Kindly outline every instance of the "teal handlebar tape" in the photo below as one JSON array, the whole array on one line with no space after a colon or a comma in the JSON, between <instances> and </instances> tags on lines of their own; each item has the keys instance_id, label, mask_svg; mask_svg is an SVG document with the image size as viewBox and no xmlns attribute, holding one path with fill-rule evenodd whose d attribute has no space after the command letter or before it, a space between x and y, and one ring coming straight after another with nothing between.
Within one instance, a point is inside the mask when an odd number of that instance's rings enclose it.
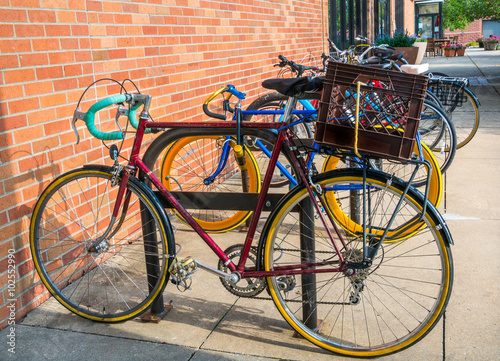
<instances>
[{"instance_id":1,"label":"teal handlebar tape","mask_svg":"<svg viewBox=\"0 0 500 361\"><path fill-rule=\"evenodd\" d=\"M103 132L97 129L95 125L95 113L104 108L108 106L126 101L127 97L125 94L118 94L120 95L115 95L102 100L92 105L86 113L84 117L84 120L90 133L95 137L102 140L115 140L124 138L124 134L121 132Z\"/></svg>"},{"instance_id":2,"label":"teal handlebar tape","mask_svg":"<svg viewBox=\"0 0 500 361\"><path fill-rule=\"evenodd\" d=\"M135 104L131 106L128 114L131 125L136 129L138 128L139 122L138 122L136 113L138 108L144 103L141 102L136 102ZM151 133L151 129L149 128L147 129L145 129L145 134Z\"/></svg>"}]
</instances>

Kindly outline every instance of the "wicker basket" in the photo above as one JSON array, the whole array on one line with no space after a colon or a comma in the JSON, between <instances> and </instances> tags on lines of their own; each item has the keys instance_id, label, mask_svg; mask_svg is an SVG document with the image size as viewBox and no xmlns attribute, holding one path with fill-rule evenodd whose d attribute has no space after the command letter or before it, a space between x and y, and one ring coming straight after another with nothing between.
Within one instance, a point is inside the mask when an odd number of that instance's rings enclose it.
<instances>
[{"instance_id":1,"label":"wicker basket","mask_svg":"<svg viewBox=\"0 0 500 361\"><path fill-rule=\"evenodd\" d=\"M357 90L357 83L362 81L360 96L357 149L362 153L401 160L407 160L411 158L418 127L427 86L427 77L380 69L340 63L330 62L328 68L319 109L315 139L318 143L344 149L355 150L355 121Z\"/></svg>"}]
</instances>

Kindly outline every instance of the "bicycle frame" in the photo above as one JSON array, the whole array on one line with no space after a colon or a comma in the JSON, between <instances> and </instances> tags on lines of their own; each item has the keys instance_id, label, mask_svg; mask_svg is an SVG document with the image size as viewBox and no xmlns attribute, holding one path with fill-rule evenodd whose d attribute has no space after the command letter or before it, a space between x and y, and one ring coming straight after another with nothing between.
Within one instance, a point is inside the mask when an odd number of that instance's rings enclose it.
<instances>
[{"instance_id":1,"label":"bicycle frame","mask_svg":"<svg viewBox=\"0 0 500 361\"><path fill-rule=\"evenodd\" d=\"M344 260L330 227L326 226L332 243L338 255L338 260L334 260L327 263L315 263L299 264L292 266L277 267L272 271L245 270L245 266L254 237L271 181L273 171L284 143L289 147L294 146L291 142L292 135L279 123L253 123L241 124L242 128L276 129L278 131L277 140L272 153L261 191L258 197L257 204L248 230L239 262L236 266L217 244L198 224L189 213L143 162L139 155L144 134L147 129L186 128L236 128L237 124L233 122L211 122L185 123L163 122L150 122L148 117L141 114L136 136L133 144L129 164L124 169L117 200L113 212L113 223L118 215L123 202L124 211L128 207L125 193L126 185L130 176L138 170L142 171L172 206L184 219L233 273L237 272L241 278L253 277L277 276L287 274L301 274L343 271ZM306 167L303 160L292 151L292 156L299 166L299 174L313 200L315 209L319 211L321 206L314 196L314 192L309 184L305 173ZM328 214L329 221L319 212L322 222L331 225L343 248L347 246L341 234L331 215ZM313 269L320 265L324 267L328 263L337 267L318 269ZM285 109L285 117L290 114ZM290 101L294 105L295 101ZM288 109L292 108L287 105Z\"/></svg>"}]
</instances>

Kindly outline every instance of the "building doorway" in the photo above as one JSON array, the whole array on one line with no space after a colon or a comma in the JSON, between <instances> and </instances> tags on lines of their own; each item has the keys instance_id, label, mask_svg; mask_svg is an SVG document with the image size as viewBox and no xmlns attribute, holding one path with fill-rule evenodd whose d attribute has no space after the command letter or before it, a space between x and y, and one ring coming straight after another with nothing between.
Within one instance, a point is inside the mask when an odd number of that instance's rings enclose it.
<instances>
[{"instance_id":1,"label":"building doorway","mask_svg":"<svg viewBox=\"0 0 500 361\"><path fill-rule=\"evenodd\" d=\"M420 35L420 37L427 38L440 38L443 36L442 23L442 2L435 1L435 2L428 1L416 2L416 15L417 19L416 24L416 33Z\"/></svg>"}]
</instances>

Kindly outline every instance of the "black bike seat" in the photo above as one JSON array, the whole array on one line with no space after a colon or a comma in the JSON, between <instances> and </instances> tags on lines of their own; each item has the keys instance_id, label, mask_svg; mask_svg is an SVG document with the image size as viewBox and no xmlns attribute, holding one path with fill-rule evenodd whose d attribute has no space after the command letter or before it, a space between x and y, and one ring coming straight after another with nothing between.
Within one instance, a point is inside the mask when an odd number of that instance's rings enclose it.
<instances>
[{"instance_id":1,"label":"black bike seat","mask_svg":"<svg viewBox=\"0 0 500 361\"><path fill-rule=\"evenodd\" d=\"M378 50L374 52L374 54L375 56L381 58L385 58L389 57L393 55L393 51L391 50L386 50L384 51Z\"/></svg>"},{"instance_id":2,"label":"black bike seat","mask_svg":"<svg viewBox=\"0 0 500 361\"><path fill-rule=\"evenodd\" d=\"M305 98L310 99L320 98L320 94L315 93L323 90L323 85L324 77L303 77L299 78L276 78L265 80L262 84L263 88L274 90L285 95L305 99Z\"/></svg>"},{"instance_id":3,"label":"black bike seat","mask_svg":"<svg viewBox=\"0 0 500 361\"><path fill-rule=\"evenodd\" d=\"M403 53L396 53L398 54L394 54L389 57L389 59L397 61L398 60L402 59L403 57Z\"/></svg>"}]
</instances>

